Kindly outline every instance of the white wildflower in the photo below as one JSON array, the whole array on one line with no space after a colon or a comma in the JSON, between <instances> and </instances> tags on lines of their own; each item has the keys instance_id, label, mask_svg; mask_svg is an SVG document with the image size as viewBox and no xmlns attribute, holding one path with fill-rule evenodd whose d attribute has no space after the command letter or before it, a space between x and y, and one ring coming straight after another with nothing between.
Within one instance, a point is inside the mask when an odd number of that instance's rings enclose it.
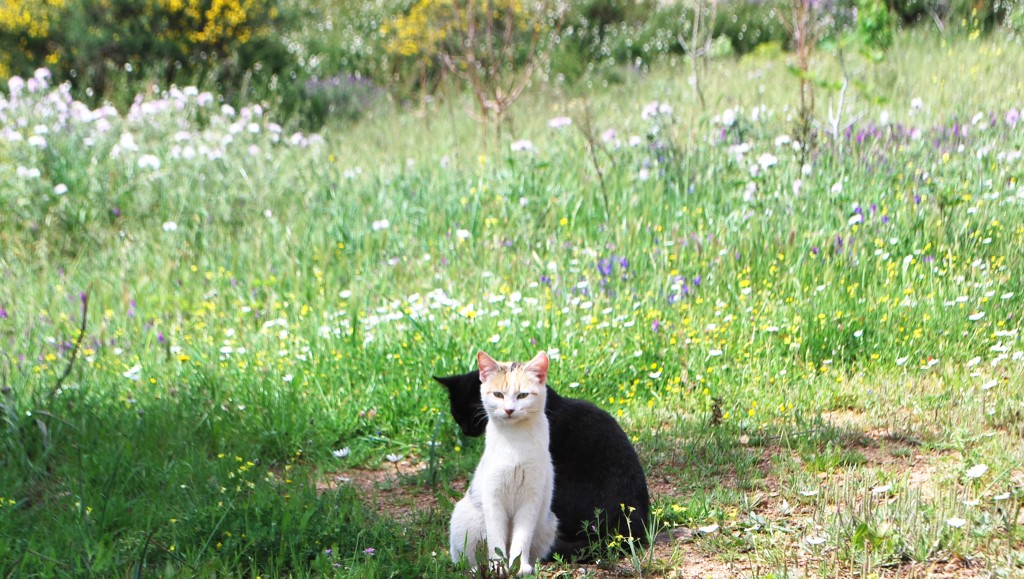
<instances>
[{"instance_id":1,"label":"white wildflower","mask_svg":"<svg viewBox=\"0 0 1024 579\"><path fill-rule=\"evenodd\" d=\"M970 468L965 472L965 476L971 479L975 479L979 478L985 474L988 470L988 466L984 464L979 464Z\"/></svg>"}]
</instances>

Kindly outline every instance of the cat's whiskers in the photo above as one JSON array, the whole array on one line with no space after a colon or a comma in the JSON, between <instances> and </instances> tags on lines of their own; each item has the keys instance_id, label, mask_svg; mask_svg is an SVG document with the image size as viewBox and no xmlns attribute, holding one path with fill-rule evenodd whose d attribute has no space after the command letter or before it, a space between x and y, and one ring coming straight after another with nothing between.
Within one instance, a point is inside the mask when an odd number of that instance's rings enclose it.
<instances>
[{"instance_id":1,"label":"cat's whiskers","mask_svg":"<svg viewBox=\"0 0 1024 579\"><path fill-rule=\"evenodd\" d=\"M473 425L480 425L485 426L489 419L486 408L481 406L475 416Z\"/></svg>"}]
</instances>

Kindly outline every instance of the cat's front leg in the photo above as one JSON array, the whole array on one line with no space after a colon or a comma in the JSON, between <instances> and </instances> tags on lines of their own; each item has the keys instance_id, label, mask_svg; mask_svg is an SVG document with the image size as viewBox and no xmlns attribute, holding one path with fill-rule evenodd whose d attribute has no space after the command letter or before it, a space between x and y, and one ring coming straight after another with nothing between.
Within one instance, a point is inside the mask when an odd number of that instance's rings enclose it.
<instances>
[{"instance_id":1,"label":"cat's front leg","mask_svg":"<svg viewBox=\"0 0 1024 579\"><path fill-rule=\"evenodd\" d=\"M493 560L510 556L509 541L509 518L506 512L499 508L493 508L485 503L483 508L486 531L487 553L487 560ZM501 556L497 555L500 550Z\"/></svg>"},{"instance_id":2,"label":"cat's front leg","mask_svg":"<svg viewBox=\"0 0 1024 579\"><path fill-rule=\"evenodd\" d=\"M520 560L519 575L533 574L534 570L533 564L537 554L531 551L531 546L533 542L533 537L537 524L537 517L534 509L523 509L517 513L512 526L512 533L508 555L510 563L518 556Z\"/></svg>"}]
</instances>

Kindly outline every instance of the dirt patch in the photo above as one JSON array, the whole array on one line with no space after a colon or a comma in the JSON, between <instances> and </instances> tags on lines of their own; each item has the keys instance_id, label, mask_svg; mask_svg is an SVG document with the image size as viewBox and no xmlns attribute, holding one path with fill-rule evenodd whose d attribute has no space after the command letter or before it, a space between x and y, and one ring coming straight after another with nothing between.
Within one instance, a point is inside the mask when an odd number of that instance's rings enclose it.
<instances>
[{"instance_id":1,"label":"dirt patch","mask_svg":"<svg viewBox=\"0 0 1024 579\"><path fill-rule=\"evenodd\" d=\"M388 469L375 470L355 468L326 474L317 483L317 490L321 493L332 491L346 485L353 487L364 500L400 521L409 521L415 514L433 512L439 505L437 494L430 488L419 483L420 474L428 467L425 463L414 463L404 460L391 464ZM452 482L457 489L465 486L465 479Z\"/></svg>"},{"instance_id":2,"label":"dirt patch","mask_svg":"<svg viewBox=\"0 0 1024 579\"><path fill-rule=\"evenodd\" d=\"M666 496L672 496L676 494L677 486L673 484L670 478L663 475L651 475L647 479L649 493L652 498Z\"/></svg>"},{"instance_id":3,"label":"dirt patch","mask_svg":"<svg viewBox=\"0 0 1024 579\"><path fill-rule=\"evenodd\" d=\"M742 519L748 511L770 522L763 535L794 576L818 576L825 568L832 577L859 577L863 570L837 558L834 549L808 550L802 543L804 533L815 535L822 527L812 528L815 509L840 509L842 505L821 503L826 497L810 501L789 495L800 489L789 488L790 469L805 470L800 452L770 437L755 444L745 436L736 441L747 449L753 462L740 474L731 462L714 475L714 485L742 491L745 497L734 514ZM819 473L819 482L829 481L822 489L871 484L871 468L902 478L907 489L917 491L926 502L940 495L944 484L948 483L949 462L961 464L964 458L957 451L929 449L924 441L935 440L927 428L920 431L881 427L863 413L843 411L822 415L827 426L838 430L838 437L830 440L863 456L863 462ZM778 571L779 560L766 561L741 549L737 552L727 534L737 537L742 528L729 524L708 537L694 529L677 529L669 536L662 536L653 548L653 563L643 571L643 576L676 579L719 577L750 577ZM454 481L449 489L434 489L422 484L423 463L400 461L376 470L350 469L327 475L317 486L322 493L346 485L355 489L368 503L402 521L413 521L419 515L437 513L446 497L460 497L469 483L464 476ZM900 578L940 578L989 576L984 560L955 557L947 561L913 562L891 567L871 568L872 576ZM628 559L596 565L542 565L544 577L596 577L613 579L639 576ZM668 461L654 465L648 473L648 486L653 502L686 494L685 469ZM1010 475L1015 484L1024 481L1024 472L1015 469ZM790 530L773 535L773 525L784 525Z\"/></svg>"},{"instance_id":4,"label":"dirt patch","mask_svg":"<svg viewBox=\"0 0 1024 579\"><path fill-rule=\"evenodd\" d=\"M922 442L916 434L911 432L871 427L867 414L848 411L837 411L822 414L822 418L838 428L850 430L851 434L845 444L850 448L854 448L863 455L866 461L864 466L879 468L887 471L903 473L908 489L920 491L922 498L926 500L932 500L938 493L941 473L949 472L949 468L940 464L947 461L955 463L963 462L959 452L952 450L921 452ZM924 436L931 436L934 434L926 431Z\"/></svg>"},{"instance_id":5,"label":"dirt patch","mask_svg":"<svg viewBox=\"0 0 1024 579\"><path fill-rule=\"evenodd\" d=\"M986 570L984 564L980 562L957 557L947 561L909 564L898 567L888 572L879 573L879 577L888 577L912 579L936 579L959 578L988 577L992 574Z\"/></svg>"},{"instance_id":6,"label":"dirt patch","mask_svg":"<svg viewBox=\"0 0 1024 579\"><path fill-rule=\"evenodd\" d=\"M655 556L658 561L668 562L668 567L662 576L671 579L681 579L719 577L734 577L746 575L749 570L745 565L738 565L724 561L719 557L703 550L690 530L677 530L673 541L662 543L655 546Z\"/></svg>"},{"instance_id":7,"label":"dirt patch","mask_svg":"<svg viewBox=\"0 0 1024 579\"><path fill-rule=\"evenodd\" d=\"M655 545L652 568L645 569L642 576L673 579L741 577L749 575L749 568L743 564L732 564L702 549L697 538L691 529L679 528L661 534ZM594 577L605 579L625 579L639 576L629 561L624 559L613 563L580 565L572 570L552 571L552 578L577 576Z\"/></svg>"}]
</instances>

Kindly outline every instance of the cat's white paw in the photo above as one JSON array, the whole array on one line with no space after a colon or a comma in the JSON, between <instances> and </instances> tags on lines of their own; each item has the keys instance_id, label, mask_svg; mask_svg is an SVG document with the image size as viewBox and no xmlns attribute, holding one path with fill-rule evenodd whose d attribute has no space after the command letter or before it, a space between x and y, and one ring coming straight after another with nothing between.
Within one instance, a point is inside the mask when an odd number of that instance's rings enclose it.
<instances>
[{"instance_id":1,"label":"cat's white paw","mask_svg":"<svg viewBox=\"0 0 1024 579\"><path fill-rule=\"evenodd\" d=\"M518 574L519 576L530 575L534 574L534 567L527 563L523 563L520 567Z\"/></svg>"}]
</instances>

